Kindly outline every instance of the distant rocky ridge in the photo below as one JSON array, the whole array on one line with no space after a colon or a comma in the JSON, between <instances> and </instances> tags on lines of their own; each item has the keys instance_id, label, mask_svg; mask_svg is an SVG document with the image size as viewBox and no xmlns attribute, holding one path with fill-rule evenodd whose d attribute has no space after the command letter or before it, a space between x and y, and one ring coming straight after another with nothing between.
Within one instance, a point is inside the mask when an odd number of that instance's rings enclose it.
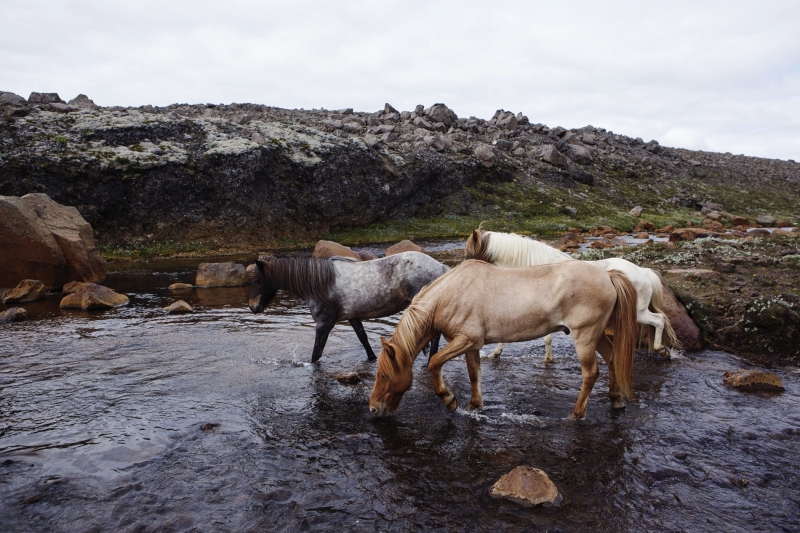
<instances>
[{"instance_id":1,"label":"distant rocky ridge","mask_svg":"<svg viewBox=\"0 0 800 533\"><path fill-rule=\"evenodd\" d=\"M777 208L786 217L800 198L800 165L794 162L675 149L590 126L570 130L533 123L524 114L498 110L491 119L463 118L442 103L401 112L389 105L374 113L339 110L287 110L257 104L144 106L136 108L98 107L85 94L65 103L56 93L32 93L27 100L9 92L0 93L0 195L18 196L41 191L63 204L76 206L104 243L126 242L137 239L266 243L290 234L314 235L339 228L390 219L447 214L462 216L483 210L480 197L463 191L480 184L516 184L530 188L587 189L626 214L636 203L655 209L683 206L698 208L705 204L755 216Z\"/></svg>"}]
</instances>

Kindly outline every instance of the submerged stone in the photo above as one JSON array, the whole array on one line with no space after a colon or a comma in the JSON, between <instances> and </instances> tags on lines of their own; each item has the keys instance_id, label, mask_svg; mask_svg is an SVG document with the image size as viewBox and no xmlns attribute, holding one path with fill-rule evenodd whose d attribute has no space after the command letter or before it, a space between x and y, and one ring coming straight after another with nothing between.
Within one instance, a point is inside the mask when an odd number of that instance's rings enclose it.
<instances>
[{"instance_id":1,"label":"submerged stone","mask_svg":"<svg viewBox=\"0 0 800 533\"><path fill-rule=\"evenodd\" d=\"M503 498L525 506L546 505L556 506L561 502L562 497L557 488L545 472L540 469L524 465L517 467L500 478L490 489L490 496L497 498Z\"/></svg>"},{"instance_id":2,"label":"submerged stone","mask_svg":"<svg viewBox=\"0 0 800 533\"><path fill-rule=\"evenodd\" d=\"M784 391L781 378L774 373L758 370L749 370L742 369L735 371L730 371L725 373L723 379L724 384L733 388L744 391L770 391L777 392Z\"/></svg>"}]
</instances>

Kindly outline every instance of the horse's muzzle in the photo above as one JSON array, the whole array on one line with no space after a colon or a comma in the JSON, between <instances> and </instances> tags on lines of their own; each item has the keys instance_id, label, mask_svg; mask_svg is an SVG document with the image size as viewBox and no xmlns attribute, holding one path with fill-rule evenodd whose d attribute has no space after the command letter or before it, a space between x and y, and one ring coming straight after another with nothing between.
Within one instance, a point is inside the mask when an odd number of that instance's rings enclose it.
<instances>
[{"instance_id":1,"label":"horse's muzzle","mask_svg":"<svg viewBox=\"0 0 800 533\"><path fill-rule=\"evenodd\" d=\"M376 417L383 417L387 415L387 408L385 404L379 404L375 406L370 406L370 413Z\"/></svg>"},{"instance_id":2,"label":"horse's muzzle","mask_svg":"<svg viewBox=\"0 0 800 533\"><path fill-rule=\"evenodd\" d=\"M254 304L250 304L249 307L252 313L256 314L259 313L263 312L264 308L263 306L258 303Z\"/></svg>"}]
</instances>

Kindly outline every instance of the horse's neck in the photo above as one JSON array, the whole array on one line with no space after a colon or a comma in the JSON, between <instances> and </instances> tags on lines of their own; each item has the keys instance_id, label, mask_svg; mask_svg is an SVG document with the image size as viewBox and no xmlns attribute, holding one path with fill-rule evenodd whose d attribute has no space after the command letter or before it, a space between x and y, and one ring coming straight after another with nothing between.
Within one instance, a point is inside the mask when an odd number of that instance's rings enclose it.
<instances>
[{"instance_id":1,"label":"horse's neck","mask_svg":"<svg viewBox=\"0 0 800 533\"><path fill-rule=\"evenodd\" d=\"M572 260L570 256L546 244L530 239L515 235L499 234L493 233L489 242L489 252L495 264L511 267L533 266L556 263Z\"/></svg>"}]
</instances>

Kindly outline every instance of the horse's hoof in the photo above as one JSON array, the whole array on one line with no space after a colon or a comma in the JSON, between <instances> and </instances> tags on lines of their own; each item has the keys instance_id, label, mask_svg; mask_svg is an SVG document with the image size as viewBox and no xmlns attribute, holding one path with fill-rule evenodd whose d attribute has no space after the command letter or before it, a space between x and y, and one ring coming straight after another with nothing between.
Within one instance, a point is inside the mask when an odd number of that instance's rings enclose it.
<instances>
[{"instance_id":1,"label":"horse's hoof","mask_svg":"<svg viewBox=\"0 0 800 533\"><path fill-rule=\"evenodd\" d=\"M622 409L626 408L626 402L619 400L612 400L611 405L612 409Z\"/></svg>"},{"instance_id":2,"label":"horse's hoof","mask_svg":"<svg viewBox=\"0 0 800 533\"><path fill-rule=\"evenodd\" d=\"M663 348L659 350L656 350L656 353L660 354L660 355L669 359L671 358L671 354L669 350L667 348Z\"/></svg>"},{"instance_id":3,"label":"horse's hoof","mask_svg":"<svg viewBox=\"0 0 800 533\"><path fill-rule=\"evenodd\" d=\"M450 412L455 412L458 406L456 399L453 397L451 401L447 404L447 407Z\"/></svg>"},{"instance_id":4,"label":"horse's hoof","mask_svg":"<svg viewBox=\"0 0 800 533\"><path fill-rule=\"evenodd\" d=\"M567 416L568 420L582 420L585 418L585 414L581 416L576 415L573 411L568 417Z\"/></svg>"},{"instance_id":5,"label":"horse's hoof","mask_svg":"<svg viewBox=\"0 0 800 533\"><path fill-rule=\"evenodd\" d=\"M368 360L369 361L373 361L377 360L377 357L373 354L367 356Z\"/></svg>"},{"instance_id":6,"label":"horse's hoof","mask_svg":"<svg viewBox=\"0 0 800 533\"><path fill-rule=\"evenodd\" d=\"M467 410L471 411L476 409L480 409L484 407L483 402L479 403L470 402L468 406L467 405Z\"/></svg>"}]
</instances>

